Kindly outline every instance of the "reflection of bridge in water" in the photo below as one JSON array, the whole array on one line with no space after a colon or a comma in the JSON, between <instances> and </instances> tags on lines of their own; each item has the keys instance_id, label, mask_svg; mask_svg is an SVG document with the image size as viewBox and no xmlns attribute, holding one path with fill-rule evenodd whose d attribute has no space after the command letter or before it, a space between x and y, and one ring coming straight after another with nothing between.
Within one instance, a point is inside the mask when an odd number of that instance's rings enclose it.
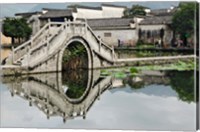
<instances>
[{"instance_id":1,"label":"reflection of bridge in water","mask_svg":"<svg viewBox=\"0 0 200 132\"><path fill-rule=\"evenodd\" d=\"M61 116L64 122L68 119L72 119L76 117L81 117L85 118L87 113L97 99L99 99L101 95L104 91L113 89L114 88L126 88L126 83L133 89L139 89L152 84L163 85L171 85L174 90L179 94L179 98L185 101L189 102L194 101L193 97L194 89L187 89L193 87L193 84L188 85L187 80L188 79L182 78L183 72L178 73L172 72L147 71L142 73L136 76L128 76L123 79L119 79L109 76L101 76L100 71L98 70L86 70L84 71L73 71L62 74L62 73L35 74L31 75L14 77L15 76L6 77L2 78L2 83L5 84L11 93L12 96L16 95L28 101L30 106L34 105L46 115L48 119L53 116ZM193 72L187 72L189 79L193 79L191 77ZM174 81L173 77L179 78L179 82ZM118 89L119 91L123 89ZM189 81L192 82L192 80Z\"/></svg>"},{"instance_id":2,"label":"reflection of bridge in water","mask_svg":"<svg viewBox=\"0 0 200 132\"><path fill-rule=\"evenodd\" d=\"M112 86L112 76L102 77L100 75L100 71L96 71L88 70L86 74L88 75L87 83L83 90L79 89L82 87L79 87L78 91L75 91L77 93L81 93L79 97L74 98L70 98L70 91L70 87L66 85L62 85L65 83L62 80L62 73L41 74L37 74L28 76L23 76L16 78L13 77L3 78L3 83L7 84L12 96L17 95L28 101L30 106L34 105L46 114L48 119L52 116L62 116L64 123L68 119L72 119L75 117L82 116L84 119L86 116L86 114L93 104L100 96L104 91ZM77 79L73 81L78 81ZM71 89L74 90L74 88Z\"/></svg>"}]
</instances>

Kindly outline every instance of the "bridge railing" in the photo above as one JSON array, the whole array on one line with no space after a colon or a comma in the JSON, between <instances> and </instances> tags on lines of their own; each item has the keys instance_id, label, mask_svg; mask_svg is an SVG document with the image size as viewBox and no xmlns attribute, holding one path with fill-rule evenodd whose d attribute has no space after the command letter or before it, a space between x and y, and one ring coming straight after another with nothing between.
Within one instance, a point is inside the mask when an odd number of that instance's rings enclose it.
<instances>
[{"instance_id":1,"label":"bridge railing","mask_svg":"<svg viewBox=\"0 0 200 132\"><path fill-rule=\"evenodd\" d=\"M83 30L79 27L85 28L84 29L83 33L86 34L87 34L88 31L90 35L91 34L90 38L91 37L98 45L99 49L99 51L95 51L100 55L102 55L101 50L104 51L102 50L106 51L104 50L109 51L105 53L105 51L103 55L106 55L104 54L108 53L112 56L112 60L108 60L113 62L115 58L114 49L114 47L111 47L103 42L93 31L91 27L89 26L87 22L79 22L81 21L77 22L79 21L75 22L67 21L65 23L67 24L65 25L73 30L71 31L73 35L77 33L78 34L79 34L83 31L80 30ZM76 30L76 26L78 30L77 32Z\"/></svg>"},{"instance_id":2,"label":"bridge railing","mask_svg":"<svg viewBox=\"0 0 200 132\"><path fill-rule=\"evenodd\" d=\"M99 49L99 53L97 50L96 53L97 51L100 55L100 52L103 48L104 52L105 50L109 51L105 53L109 53L110 51L110 56L111 54L113 59L114 57L114 48L109 46L106 44L97 36L96 35L91 28L86 22L79 22L65 21L64 23L62 22L49 22L34 35L32 38L21 45L14 49L13 48L12 59L13 63L17 62L17 61L30 51L31 51L31 55L32 54L46 44L51 42L54 37L58 34L57 31L58 29L60 31L58 27L62 26L62 29L65 28L67 33L69 31L69 35L80 34L80 33L85 34L89 31L91 35L91 37L97 42ZM69 28L70 30L68 30ZM33 50L30 50L31 49Z\"/></svg>"},{"instance_id":3,"label":"bridge railing","mask_svg":"<svg viewBox=\"0 0 200 132\"><path fill-rule=\"evenodd\" d=\"M54 26L58 26L58 24L56 23L49 22L44 26L29 40L17 47L13 50L13 62L18 60L19 59L24 55L27 53L28 53L29 49L30 49L42 43L44 43L42 42L54 33L52 32L50 32L50 27L56 25Z\"/></svg>"},{"instance_id":4,"label":"bridge railing","mask_svg":"<svg viewBox=\"0 0 200 132\"><path fill-rule=\"evenodd\" d=\"M42 43L38 45L31 49L29 53L32 57L32 62L34 62L34 64L29 64L30 67L32 67L36 65L43 60L43 57L41 57L42 56L44 56L48 54L49 48L54 46L55 44L56 43L52 43L54 44L53 46L51 42L54 40L55 36L56 37L63 31L64 27L64 25L61 25L55 32L53 35L48 38ZM43 54L45 55L37 55L39 54ZM38 59L38 56L40 56L40 57Z\"/></svg>"},{"instance_id":5,"label":"bridge railing","mask_svg":"<svg viewBox=\"0 0 200 132\"><path fill-rule=\"evenodd\" d=\"M112 56L112 60L108 60L113 62L115 58L114 49L114 47L111 47L103 42L104 41L100 40L102 39L97 36L96 35L93 31L91 27L86 23L87 26L86 26L88 30L96 40L99 45L99 49L100 51L98 53L100 54L101 49L103 46L104 48L104 49L109 51L111 56Z\"/></svg>"}]
</instances>

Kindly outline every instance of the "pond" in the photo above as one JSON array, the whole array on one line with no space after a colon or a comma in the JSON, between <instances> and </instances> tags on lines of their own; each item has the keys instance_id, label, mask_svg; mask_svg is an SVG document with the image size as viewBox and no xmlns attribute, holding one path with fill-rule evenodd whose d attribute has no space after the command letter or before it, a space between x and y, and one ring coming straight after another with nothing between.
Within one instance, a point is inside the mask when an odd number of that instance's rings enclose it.
<instances>
[{"instance_id":1,"label":"pond","mask_svg":"<svg viewBox=\"0 0 200 132\"><path fill-rule=\"evenodd\" d=\"M144 130L196 130L196 110L194 82L194 71L176 71L172 70L158 71L148 71L143 70L133 76L132 74L126 73L128 75L123 77L114 75L109 75L101 74L104 72L97 70L81 70L77 71L66 71L63 73L36 74L16 77L1 77L1 84L0 92L1 102L1 127L18 127L57 128L73 128L102 129L121 129Z\"/></svg>"}]
</instances>

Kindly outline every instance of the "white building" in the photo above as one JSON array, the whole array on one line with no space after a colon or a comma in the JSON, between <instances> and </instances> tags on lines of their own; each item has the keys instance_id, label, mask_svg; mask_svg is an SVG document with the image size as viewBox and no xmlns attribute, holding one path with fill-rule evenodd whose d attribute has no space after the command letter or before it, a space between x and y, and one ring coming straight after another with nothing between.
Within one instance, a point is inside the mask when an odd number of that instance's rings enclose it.
<instances>
[{"instance_id":1,"label":"white building","mask_svg":"<svg viewBox=\"0 0 200 132\"><path fill-rule=\"evenodd\" d=\"M121 6L106 4L102 4L101 7L93 7L78 5L72 6L68 6L68 9L71 9L73 12L73 16L75 20L80 18L87 19L105 18L121 18L123 15L123 13L126 8L125 6Z\"/></svg>"},{"instance_id":2,"label":"white building","mask_svg":"<svg viewBox=\"0 0 200 132\"><path fill-rule=\"evenodd\" d=\"M141 40L142 40L146 43L150 43L154 44L161 39L160 34L160 33L163 28L164 32L164 35L163 40L165 45L170 45L171 41L173 37L173 32L171 28L172 18L172 16L170 15L166 16L149 16L147 17L139 23L138 30L141 30Z\"/></svg>"},{"instance_id":3,"label":"white building","mask_svg":"<svg viewBox=\"0 0 200 132\"><path fill-rule=\"evenodd\" d=\"M111 46L135 46L136 43L138 39L138 37L136 29L135 24L132 18L105 18L101 19L89 19L87 20L89 25L93 29L94 33L98 36L106 43Z\"/></svg>"},{"instance_id":4,"label":"white building","mask_svg":"<svg viewBox=\"0 0 200 132\"><path fill-rule=\"evenodd\" d=\"M121 6L106 4L102 4L102 14L103 18L121 18L123 15L123 13L126 8L125 6Z\"/></svg>"},{"instance_id":5,"label":"white building","mask_svg":"<svg viewBox=\"0 0 200 132\"><path fill-rule=\"evenodd\" d=\"M73 11L73 16L75 20L78 18L88 19L95 18L103 18L102 12L102 8L100 7L92 7L82 6L78 6L76 7L74 8L76 9L73 9L69 7L69 9L72 9Z\"/></svg>"},{"instance_id":6,"label":"white building","mask_svg":"<svg viewBox=\"0 0 200 132\"><path fill-rule=\"evenodd\" d=\"M86 19L96 34L101 37L104 41L110 45L119 46L135 46L138 40L139 36L139 32L141 32L141 39L146 43L151 43L153 44L160 39L160 33L161 29L164 29L164 40L163 38L164 43L169 44L173 36L173 33L170 27L172 16L175 10L174 8L168 9L164 9L152 10L146 7L145 9L147 16L131 18L122 18L124 10L128 7L107 4L103 4L99 7L91 7L87 6L77 5L68 6L68 9L51 9L45 8L40 12L26 13L22 13L16 14L16 16L29 18L28 21L33 29L33 34L35 34L44 24L48 22L48 20L55 21L64 21L66 17L69 20L74 21L79 20Z\"/></svg>"}]
</instances>

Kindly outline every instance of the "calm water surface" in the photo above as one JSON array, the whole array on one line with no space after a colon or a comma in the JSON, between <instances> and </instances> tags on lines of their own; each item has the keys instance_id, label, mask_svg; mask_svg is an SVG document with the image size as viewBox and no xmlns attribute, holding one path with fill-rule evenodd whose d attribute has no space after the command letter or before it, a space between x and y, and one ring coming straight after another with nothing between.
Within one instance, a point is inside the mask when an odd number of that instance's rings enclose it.
<instances>
[{"instance_id":1,"label":"calm water surface","mask_svg":"<svg viewBox=\"0 0 200 132\"><path fill-rule=\"evenodd\" d=\"M194 78L193 71L177 72L179 71L168 71L164 72L156 71L148 71L139 76L135 77L128 76L123 79L119 79L109 76L101 76L100 71L80 71L78 72L72 72L44 74L40 74L27 76L13 77L7 77L1 78L1 86L0 91L1 103L1 127L26 127L49 128L76 128L99 129L122 129L145 130L195 130L196 105L194 101Z\"/></svg>"}]
</instances>

